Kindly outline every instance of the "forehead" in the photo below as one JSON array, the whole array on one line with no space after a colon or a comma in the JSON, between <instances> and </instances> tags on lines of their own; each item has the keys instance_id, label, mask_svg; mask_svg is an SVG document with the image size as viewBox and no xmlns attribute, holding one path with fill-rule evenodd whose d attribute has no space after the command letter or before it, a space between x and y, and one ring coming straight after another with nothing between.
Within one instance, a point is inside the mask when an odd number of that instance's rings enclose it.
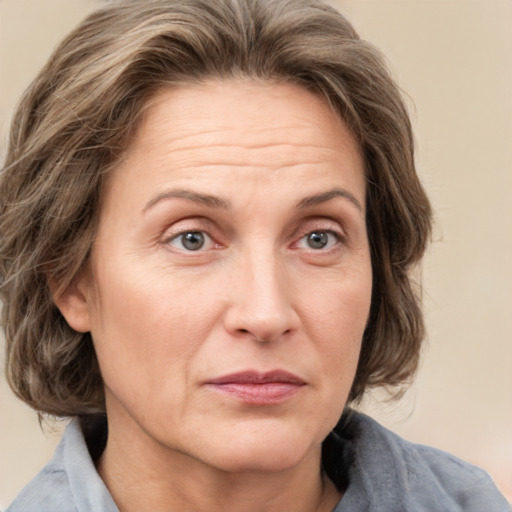
<instances>
[{"instance_id":1,"label":"forehead","mask_svg":"<svg viewBox=\"0 0 512 512\"><path fill-rule=\"evenodd\" d=\"M299 85L288 82L266 82L242 79L211 80L201 83L161 89L149 99L130 149L157 149L164 141L169 150L212 144L222 141L226 145L226 137L232 136L233 147L239 142L245 148L262 148L266 146L293 143L307 150L310 146L327 151L337 149L352 153L360 148L340 115L328 104L325 98Z\"/></svg>"},{"instance_id":2,"label":"forehead","mask_svg":"<svg viewBox=\"0 0 512 512\"><path fill-rule=\"evenodd\" d=\"M365 179L360 149L340 116L336 114L324 98L297 85L289 83L265 83L235 79L229 80L213 80L199 84L162 89L148 101L132 143L109 181L137 184L138 191L154 194L155 189L169 187L173 182L202 187L217 187L219 181L243 180L246 185L269 189L293 182L304 188L317 183L321 192L323 175L331 179L335 176L359 192L359 201L364 204ZM230 191L224 182L226 194Z\"/></svg>"}]
</instances>

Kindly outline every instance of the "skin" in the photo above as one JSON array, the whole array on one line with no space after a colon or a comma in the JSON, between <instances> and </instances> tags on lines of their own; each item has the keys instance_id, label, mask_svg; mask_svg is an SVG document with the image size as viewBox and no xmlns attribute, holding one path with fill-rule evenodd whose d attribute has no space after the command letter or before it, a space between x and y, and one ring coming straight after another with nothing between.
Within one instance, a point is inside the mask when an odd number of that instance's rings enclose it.
<instances>
[{"instance_id":1,"label":"skin","mask_svg":"<svg viewBox=\"0 0 512 512\"><path fill-rule=\"evenodd\" d=\"M108 444L97 468L121 511L141 510L234 511L331 511L341 496L321 471L321 443L339 419L353 381L369 311L372 285L370 254L365 221L365 184L363 159L347 127L323 99L296 85L231 80L163 90L152 99L133 143L109 179L104 193L100 223L88 271L57 302L73 329L91 332L104 380L109 428ZM208 384L214 378L246 370L263 372L281 369L298 376L304 384L276 404L251 403ZM184 245L187 232L203 235L205 244L195 251ZM325 246L312 245L312 240L326 242Z\"/></svg>"}]
</instances>

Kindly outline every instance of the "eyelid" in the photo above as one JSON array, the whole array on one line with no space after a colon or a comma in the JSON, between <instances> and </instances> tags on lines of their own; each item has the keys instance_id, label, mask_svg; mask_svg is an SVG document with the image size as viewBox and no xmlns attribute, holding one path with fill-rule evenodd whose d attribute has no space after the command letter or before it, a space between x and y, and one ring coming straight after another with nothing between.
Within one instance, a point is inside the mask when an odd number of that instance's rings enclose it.
<instances>
[{"instance_id":1,"label":"eyelid","mask_svg":"<svg viewBox=\"0 0 512 512\"><path fill-rule=\"evenodd\" d=\"M211 236L207 232L203 230L192 229L187 229L177 233L171 237L167 239L166 243L171 246L176 248L181 251L187 253L192 253L196 252L198 253L207 251L216 246L215 242ZM182 237L188 233L201 233L204 237L204 246L196 250L188 249L184 247L177 247L171 243L178 240Z\"/></svg>"},{"instance_id":2,"label":"eyelid","mask_svg":"<svg viewBox=\"0 0 512 512\"><path fill-rule=\"evenodd\" d=\"M336 231L328 229L314 229L309 231L297 240L296 245L301 244L301 242L306 241L307 237L314 233L325 233L329 235L335 239L333 243L328 244L324 247L319 248L309 247L302 247L306 250L314 252L325 252L337 245L343 241L342 235Z\"/></svg>"},{"instance_id":3,"label":"eyelid","mask_svg":"<svg viewBox=\"0 0 512 512\"><path fill-rule=\"evenodd\" d=\"M314 218L312 219L306 219L295 232L292 236L296 240L315 231L331 232L337 235L342 240L347 236L345 230L340 222L331 218Z\"/></svg>"},{"instance_id":4,"label":"eyelid","mask_svg":"<svg viewBox=\"0 0 512 512\"><path fill-rule=\"evenodd\" d=\"M213 229L212 224L208 219L199 217L191 217L189 218L183 218L175 222L165 230L161 238L161 243L165 245L170 245L170 243L187 233L198 232L204 234L205 238L209 239L209 249L221 244L218 244L215 237L212 233ZM182 252L194 252L183 248ZM196 252L203 252L208 249L199 249Z\"/></svg>"}]
</instances>

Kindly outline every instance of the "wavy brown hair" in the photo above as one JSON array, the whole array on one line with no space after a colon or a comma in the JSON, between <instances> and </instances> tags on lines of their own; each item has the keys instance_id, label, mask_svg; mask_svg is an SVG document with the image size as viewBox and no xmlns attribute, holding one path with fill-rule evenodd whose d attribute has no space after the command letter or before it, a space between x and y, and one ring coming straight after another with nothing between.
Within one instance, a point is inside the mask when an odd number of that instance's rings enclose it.
<instances>
[{"instance_id":1,"label":"wavy brown hair","mask_svg":"<svg viewBox=\"0 0 512 512\"><path fill-rule=\"evenodd\" d=\"M367 177L367 221L373 268L373 292L371 310L350 400L358 400L369 386L395 386L410 379L417 367L424 329L420 300L410 273L423 254L431 231L431 208L415 171L413 139L409 117L402 98L378 50L359 38L347 20L335 10L315 0L127 0L112 2L90 15L62 42L22 98L13 120L7 154L0 179L0 284L6 344L8 382L19 397L40 412L60 416L87 415L105 411L103 385L90 334L80 334L71 329L55 305L48 282L55 282L65 291L88 261L97 225L103 183L129 143L149 98L164 87L201 83L205 79L243 77L266 81L290 81L323 96L348 125L364 155Z\"/></svg>"}]
</instances>

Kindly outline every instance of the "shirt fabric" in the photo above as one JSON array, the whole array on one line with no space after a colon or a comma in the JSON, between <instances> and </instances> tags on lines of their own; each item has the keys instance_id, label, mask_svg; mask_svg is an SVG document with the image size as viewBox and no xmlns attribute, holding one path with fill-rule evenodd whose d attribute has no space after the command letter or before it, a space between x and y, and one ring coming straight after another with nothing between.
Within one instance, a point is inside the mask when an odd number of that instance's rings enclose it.
<instances>
[{"instance_id":1,"label":"shirt fabric","mask_svg":"<svg viewBox=\"0 0 512 512\"><path fill-rule=\"evenodd\" d=\"M324 470L344 494L333 512L510 512L511 508L485 472L446 453L432 448L410 443L389 431L365 415L351 411L345 415L324 443L323 452ZM34 479L24 489L5 512L119 512L111 496L96 470L78 420L74 419L68 426L52 459Z\"/></svg>"}]
</instances>

